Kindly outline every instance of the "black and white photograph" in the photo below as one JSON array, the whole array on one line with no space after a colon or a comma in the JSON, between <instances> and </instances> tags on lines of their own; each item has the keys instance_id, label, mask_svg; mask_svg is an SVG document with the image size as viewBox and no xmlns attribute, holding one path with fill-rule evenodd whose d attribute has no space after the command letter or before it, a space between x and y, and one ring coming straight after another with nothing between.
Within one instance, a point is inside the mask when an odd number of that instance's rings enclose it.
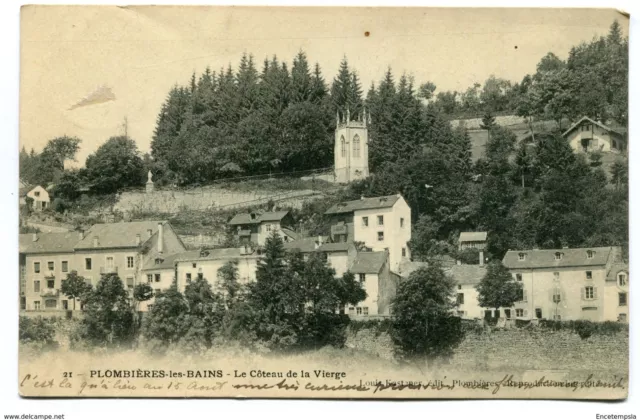
<instances>
[{"instance_id":1,"label":"black and white photograph","mask_svg":"<svg viewBox=\"0 0 640 420\"><path fill-rule=\"evenodd\" d=\"M629 15L614 9L372 7L64 6L27 5L20 12L19 203L19 273L13 298L19 308L19 352L17 390L22 397L390 399L516 399L625 400L629 391L630 296L629 219Z\"/></svg>"}]
</instances>

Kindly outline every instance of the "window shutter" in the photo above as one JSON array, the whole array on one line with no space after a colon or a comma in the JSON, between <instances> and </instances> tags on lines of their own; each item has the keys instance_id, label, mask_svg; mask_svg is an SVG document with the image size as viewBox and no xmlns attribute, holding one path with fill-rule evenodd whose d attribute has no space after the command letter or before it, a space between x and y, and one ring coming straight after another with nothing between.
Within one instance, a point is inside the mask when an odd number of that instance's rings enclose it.
<instances>
[{"instance_id":1,"label":"window shutter","mask_svg":"<svg viewBox=\"0 0 640 420\"><path fill-rule=\"evenodd\" d=\"M523 301L526 302L527 302L527 291L525 290L523 290Z\"/></svg>"},{"instance_id":2,"label":"window shutter","mask_svg":"<svg viewBox=\"0 0 640 420\"><path fill-rule=\"evenodd\" d=\"M526 317L524 318L528 317L528 311L526 308L523 313L523 317Z\"/></svg>"},{"instance_id":3,"label":"window shutter","mask_svg":"<svg viewBox=\"0 0 640 420\"><path fill-rule=\"evenodd\" d=\"M594 300L598 298L597 295L597 287L593 287L593 298Z\"/></svg>"},{"instance_id":4,"label":"window shutter","mask_svg":"<svg viewBox=\"0 0 640 420\"><path fill-rule=\"evenodd\" d=\"M582 300L586 300L586 289L587 288L583 287L581 289L581 298Z\"/></svg>"}]
</instances>

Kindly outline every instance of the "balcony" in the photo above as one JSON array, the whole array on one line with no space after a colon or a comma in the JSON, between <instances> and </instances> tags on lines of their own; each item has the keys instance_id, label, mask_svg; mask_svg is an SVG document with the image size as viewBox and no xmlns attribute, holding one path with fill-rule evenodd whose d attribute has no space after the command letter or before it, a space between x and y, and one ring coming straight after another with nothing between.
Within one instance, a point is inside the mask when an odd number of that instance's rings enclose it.
<instances>
[{"instance_id":1,"label":"balcony","mask_svg":"<svg viewBox=\"0 0 640 420\"><path fill-rule=\"evenodd\" d=\"M100 269L100 274L117 274L118 272L118 268L117 266L113 266L109 267L101 266Z\"/></svg>"},{"instance_id":2,"label":"balcony","mask_svg":"<svg viewBox=\"0 0 640 420\"><path fill-rule=\"evenodd\" d=\"M60 296L60 292L59 289L52 289L48 288L43 290L40 292L41 297L56 298Z\"/></svg>"}]
</instances>

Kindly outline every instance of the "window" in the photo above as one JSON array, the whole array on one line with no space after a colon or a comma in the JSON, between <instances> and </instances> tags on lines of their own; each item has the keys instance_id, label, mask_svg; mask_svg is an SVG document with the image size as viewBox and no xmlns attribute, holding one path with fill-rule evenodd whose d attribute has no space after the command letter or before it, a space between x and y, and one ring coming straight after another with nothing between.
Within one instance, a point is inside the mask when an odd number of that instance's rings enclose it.
<instances>
[{"instance_id":1,"label":"window","mask_svg":"<svg viewBox=\"0 0 640 420\"><path fill-rule=\"evenodd\" d=\"M627 314L619 314L618 317L618 321L621 322L627 322Z\"/></svg>"},{"instance_id":2,"label":"window","mask_svg":"<svg viewBox=\"0 0 640 420\"><path fill-rule=\"evenodd\" d=\"M267 224L265 225L265 229L267 232L271 232L272 228L271 224Z\"/></svg>"},{"instance_id":3,"label":"window","mask_svg":"<svg viewBox=\"0 0 640 420\"><path fill-rule=\"evenodd\" d=\"M134 268L134 257L132 256L127 256L127 268Z\"/></svg>"},{"instance_id":4,"label":"window","mask_svg":"<svg viewBox=\"0 0 640 420\"><path fill-rule=\"evenodd\" d=\"M49 261L47 264L48 271L54 271L54 269L55 265L53 261Z\"/></svg>"},{"instance_id":5,"label":"window","mask_svg":"<svg viewBox=\"0 0 640 420\"><path fill-rule=\"evenodd\" d=\"M368 217L362 217L362 226L364 227L368 227L369 223Z\"/></svg>"},{"instance_id":6,"label":"window","mask_svg":"<svg viewBox=\"0 0 640 420\"><path fill-rule=\"evenodd\" d=\"M524 253L519 253L518 255L518 259L519 261L523 261L525 260L526 254Z\"/></svg>"},{"instance_id":7,"label":"window","mask_svg":"<svg viewBox=\"0 0 640 420\"><path fill-rule=\"evenodd\" d=\"M556 304L561 302L561 293L557 291L555 291L552 297L553 302L556 303Z\"/></svg>"},{"instance_id":8,"label":"window","mask_svg":"<svg viewBox=\"0 0 640 420\"><path fill-rule=\"evenodd\" d=\"M193 262L195 263L192 263L192 268L197 268L197 263Z\"/></svg>"},{"instance_id":9,"label":"window","mask_svg":"<svg viewBox=\"0 0 640 420\"><path fill-rule=\"evenodd\" d=\"M34 292L38 293L39 291L40 293L40 282L39 280L35 280L34 283Z\"/></svg>"},{"instance_id":10,"label":"window","mask_svg":"<svg viewBox=\"0 0 640 420\"><path fill-rule=\"evenodd\" d=\"M460 285L458 285L458 290L461 290L462 288L462 286Z\"/></svg>"},{"instance_id":11,"label":"window","mask_svg":"<svg viewBox=\"0 0 640 420\"><path fill-rule=\"evenodd\" d=\"M40 273L40 262L34 262L34 273Z\"/></svg>"},{"instance_id":12,"label":"window","mask_svg":"<svg viewBox=\"0 0 640 420\"><path fill-rule=\"evenodd\" d=\"M61 269L64 273L68 272L68 261L62 261L61 264Z\"/></svg>"},{"instance_id":13,"label":"window","mask_svg":"<svg viewBox=\"0 0 640 420\"><path fill-rule=\"evenodd\" d=\"M520 301L523 302L527 302L527 295L526 290L522 289L520 292Z\"/></svg>"},{"instance_id":14,"label":"window","mask_svg":"<svg viewBox=\"0 0 640 420\"><path fill-rule=\"evenodd\" d=\"M53 309L57 308L57 301L52 299L49 299L45 300L45 308L49 309Z\"/></svg>"},{"instance_id":15,"label":"window","mask_svg":"<svg viewBox=\"0 0 640 420\"><path fill-rule=\"evenodd\" d=\"M626 281L626 274L624 273L619 273L618 276L618 282L619 286L623 287L626 286L627 282Z\"/></svg>"},{"instance_id":16,"label":"window","mask_svg":"<svg viewBox=\"0 0 640 420\"><path fill-rule=\"evenodd\" d=\"M160 282L161 278L161 275L158 273L156 273L155 276L155 282Z\"/></svg>"},{"instance_id":17,"label":"window","mask_svg":"<svg viewBox=\"0 0 640 420\"><path fill-rule=\"evenodd\" d=\"M524 315L524 310L522 309L516 309L516 317L523 317Z\"/></svg>"},{"instance_id":18,"label":"window","mask_svg":"<svg viewBox=\"0 0 640 420\"><path fill-rule=\"evenodd\" d=\"M90 258L85 258L85 269L87 270L91 270L92 268L92 259Z\"/></svg>"},{"instance_id":19,"label":"window","mask_svg":"<svg viewBox=\"0 0 640 420\"><path fill-rule=\"evenodd\" d=\"M561 260L563 255L562 253L558 252L556 252L555 255L555 260Z\"/></svg>"},{"instance_id":20,"label":"window","mask_svg":"<svg viewBox=\"0 0 640 420\"><path fill-rule=\"evenodd\" d=\"M114 266L114 258L110 256L111 257L106 257L106 267L109 268L113 268Z\"/></svg>"},{"instance_id":21,"label":"window","mask_svg":"<svg viewBox=\"0 0 640 420\"><path fill-rule=\"evenodd\" d=\"M555 282L559 281L560 272L559 274L559 272L555 272L553 273L554 277L554 281L557 281Z\"/></svg>"},{"instance_id":22,"label":"window","mask_svg":"<svg viewBox=\"0 0 640 420\"><path fill-rule=\"evenodd\" d=\"M191 283L192 278L191 273L186 273L186 281L188 284Z\"/></svg>"},{"instance_id":23,"label":"window","mask_svg":"<svg viewBox=\"0 0 640 420\"><path fill-rule=\"evenodd\" d=\"M34 306L35 311L36 310L40 310L40 301L35 301L33 302Z\"/></svg>"},{"instance_id":24,"label":"window","mask_svg":"<svg viewBox=\"0 0 640 420\"><path fill-rule=\"evenodd\" d=\"M147 281L148 283L152 283L153 279L153 275L151 274L147 274Z\"/></svg>"},{"instance_id":25,"label":"window","mask_svg":"<svg viewBox=\"0 0 640 420\"><path fill-rule=\"evenodd\" d=\"M619 306L627 306L627 293L619 293Z\"/></svg>"},{"instance_id":26,"label":"window","mask_svg":"<svg viewBox=\"0 0 640 420\"><path fill-rule=\"evenodd\" d=\"M366 278L366 274L362 273L360 273L359 276L359 282L361 286L363 286L365 282Z\"/></svg>"},{"instance_id":27,"label":"window","mask_svg":"<svg viewBox=\"0 0 640 420\"><path fill-rule=\"evenodd\" d=\"M536 308L535 311L535 315L537 319L541 319L542 317L542 309L540 308Z\"/></svg>"},{"instance_id":28,"label":"window","mask_svg":"<svg viewBox=\"0 0 640 420\"><path fill-rule=\"evenodd\" d=\"M588 250L587 253L587 257L588 259L592 259L594 255L594 252L590 250Z\"/></svg>"},{"instance_id":29,"label":"window","mask_svg":"<svg viewBox=\"0 0 640 420\"><path fill-rule=\"evenodd\" d=\"M85 282L88 286L92 286L92 277L88 276L85 276Z\"/></svg>"},{"instance_id":30,"label":"window","mask_svg":"<svg viewBox=\"0 0 640 420\"><path fill-rule=\"evenodd\" d=\"M203 272L202 274L201 272L197 274L197 276L198 280L202 280L203 278Z\"/></svg>"},{"instance_id":31,"label":"window","mask_svg":"<svg viewBox=\"0 0 640 420\"><path fill-rule=\"evenodd\" d=\"M506 319L511 319L511 311L510 309L506 309L504 310Z\"/></svg>"},{"instance_id":32,"label":"window","mask_svg":"<svg viewBox=\"0 0 640 420\"><path fill-rule=\"evenodd\" d=\"M355 308L353 307L349 307L349 310L348 308L349 315L353 315L355 311Z\"/></svg>"},{"instance_id":33,"label":"window","mask_svg":"<svg viewBox=\"0 0 640 420\"><path fill-rule=\"evenodd\" d=\"M465 315L465 311L457 311L457 315L460 317L464 317Z\"/></svg>"},{"instance_id":34,"label":"window","mask_svg":"<svg viewBox=\"0 0 640 420\"><path fill-rule=\"evenodd\" d=\"M150 311L151 311L154 305L152 304L148 304L147 306L147 310Z\"/></svg>"},{"instance_id":35,"label":"window","mask_svg":"<svg viewBox=\"0 0 640 420\"><path fill-rule=\"evenodd\" d=\"M369 315L368 307L363 307L362 309L363 315Z\"/></svg>"},{"instance_id":36,"label":"window","mask_svg":"<svg viewBox=\"0 0 640 420\"><path fill-rule=\"evenodd\" d=\"M518 273L516 275L516 280L520 282L522 282L522 274Z\"/></svg>"},{"instance_id":37,"label":"window","mask_svg":"<svg viewBox=\"0 0 640 420\"><path fill-rule=\"evenodd\" d=\"M586 278L587 280L591 280L592 278L592 271L586 271Z\"/></svg>"},{"instance_id":38,"label":"window","mask_svg":"<svg viewBox=\"0 0 640 420\"><path fill-rule=\"evenodd\" d=\"M154 293L156 296L161 293L161 289L154 289Z\"/></svg>"},{"instance_id":39,"label":"window","mask_svg":"<svg viewBox=\"0 0 640 420\"><path fill-rule=\"evenodd\" d=\"M382 215L378 215L380 216L377 216L378 225L381 226L385 225L384 224L384 216Z\"/></svg>"},{"instance_id":40,"label":"window","mask_svg":"<svg viewBox=\"0 0 640 420\"><path fill-rule=\"evenodd\" d=\"M406 249L404 246L402 249L402 254L401 252L402 257L406 257Z\"/></svg>"},{"instance_id":41,"label":"window","mask_svg":"<svg viewBox=\"0 0 640 420\"><path fill-rule=\"evenodd\" d=\"M553 320L557 321L561 321L562 320L561 315L559 315L555 314L557 315L553 315Z\"/></svg>"},{"instance_id":42,"label":"window","mask_svg":"<svg viewBox=\"0 0 640 420\"><path fill-rule=\"evenodd\" d=\"M400 227L403 228L404 226L404 218L400 218Z\"/></svg>"},{"instance_id":43,"label":"window","mask_svg":"<svg viewBox=\"0 0 640 420\"><path fill-rule=\"evenodd\" d=\"M40 197L40 193L41 192L38 191L34 192L35 197Z\"/></svg>"},{"instance_id":44,"label":"window","mask_svg":"<svg viewBox=\"0 0 640 420\"><path fill-rule=\"evenodd\" d=\"M356 310L356 315L362 315L362 309L361 307L357 307Z\"/></svg>"},{"instance_id":45,"label":"window","mask_svg":"<svg viewBox=\"0 0 640 420\"><path fill-rule=\"evenodd\" d=\"M51 289L55 288L55 280L53 279L48 279L47 282L47 288Z\"/></svg>"},{"instance_id":46,"label":"window","mask_svg":"<svg viewBox=\"0 0 640 420\"><path fill-rule=\"evenodd\" d=\"M353 157L355 158L359 158L360 156L360 139L358 135L356 134L353 139Z\"/></svg>"},{"instance_id":47,"label":"window","mask_svg":"<svg viewBox=\"0 0 640 420\"><path fill-rule=\"evenodd\" d=\"M584 288L584 297L585 299L590 300L594 299L595 294L594 287L589 286Z\"/></svg>"},{"instance_id":48,"label":"window","mask_svg":"<svg viewBox=\"0 0 640 420\"><path fill-rule=\"evenodd\" d=\"M127 288L129 289L133 289L134 287L134 278L130 276L131 277L127 277L126 280Z\"/></svg>"},{"instance_id":49,"label":"window","mask_svg":"<svg viewBox=\"0 0 640 420\"><path fill-rule=\"evenodd\" d=\"M457 296L457 304L459 305L464 304L464 293L458 293Z\"/></svg>"},{"instance_id":50,"label":"window","mask_svg":"<svg viewBox=\"0 0 640 420\"><path fill-rule=\"evenodd\" d=\"M341 136L341 156L344 157L345 157L346 151L346 145L344 136Z\"/></svg>"}]
</instances>

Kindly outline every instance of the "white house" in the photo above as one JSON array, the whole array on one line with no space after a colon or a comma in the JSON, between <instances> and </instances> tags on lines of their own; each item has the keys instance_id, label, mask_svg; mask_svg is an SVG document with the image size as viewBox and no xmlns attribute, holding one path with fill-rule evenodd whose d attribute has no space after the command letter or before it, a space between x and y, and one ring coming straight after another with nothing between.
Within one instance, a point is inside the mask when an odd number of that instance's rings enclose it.
<instances>
[{"instance_id":1,"label":"white house","mask_svg":"<svg viewBox=\"0 0 640 420\"><path fill-rule=\"evenodd\" d=\"M363 197L359 200L338 203L330 208L325 214L331 218L331 238L333 242L360 242L372 251L388 251L391 270L397 272L401 261L411 259L408 244L411 239L411 209L401 195L396 195L367 198Z\"/></svg>"},{"instance_id":2,"label":"white house","mask_svg":"<svg viewBox=\"0 0 640 420\"><path fill-rule=\"evenodd\" d=\"M33 199L33 210L38 211L42 211L50 206L50 196L46 189L39 185L27 192L26 197Z\"/></svg>"},{"instance_id":3,"label":"white house","mask_svg":"<svg viewBox=\"0 0 640 420\"><path fill-rule=\"evenodd\" d=\"M292 222L291 216L288 211L275 211L273 212L267 212L260 214L254 212L237 214L229 221L229 225L235 230L235 237L240 241L247 244L252 243L261 246L265 244L267 238L275 231L287 242L295 237L295 233L286 226L291 226Z\"/></svg>"},{"instance_id":4,"label":"white house","mask_svg":"<svg viewBox=\"0 0 640 420\"><path fill-rule=\"evenodd\" d=\"M599 151L606 152L626 150L626 133L619 129L615 129L585 116L578 121L563 133L563 137L567 140L575 152L592 152Z\"/></svg>"},{"instance_id":5,"label":"white house","mask_svg":"<svg viewBox=\"0 0 640 420\"><path fill-rule=\"evenodd\" d=\"M508 251L503 258L503 263L513 274L515 279L523 285L522 299L515 304L516 317L523 319L587 320L596 321L628 321L628 286L629 282L628 267L622 260L620 247L594 247L590 248L541 249Z\"/></svg>"}]
</instances>

